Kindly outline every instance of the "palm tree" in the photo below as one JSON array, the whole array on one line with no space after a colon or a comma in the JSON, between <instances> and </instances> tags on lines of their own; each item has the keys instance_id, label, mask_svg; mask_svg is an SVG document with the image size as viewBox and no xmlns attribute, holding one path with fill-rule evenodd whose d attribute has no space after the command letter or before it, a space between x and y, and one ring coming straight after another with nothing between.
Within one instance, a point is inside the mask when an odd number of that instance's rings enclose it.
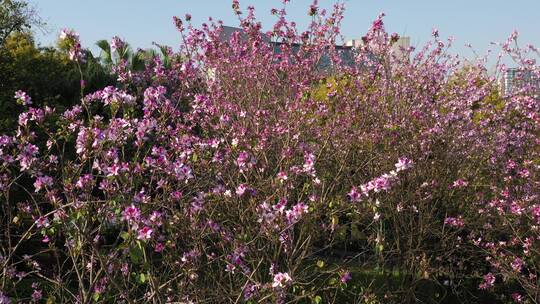
<instances>
[{"instance_id":1,"label":"palm tree","mask_svg":"<svg viewBox=\"0 0 540 304\"><path fill-rule=\"evenodd\" d=\"M159 53L154 49L138 49L135 53L127 42L122 41L115 36L112 41L114 45L113 46L106 40L100 40L95 43L101 50L101 59L103 64L110 69L122 62L126 62L129 70L136 71L142 71L145 67L145 62L159 56L166 68L170 67L172 59L172 51L170 47L154 43L154 45L158 47Z\"/></svg>"}]
</instances>

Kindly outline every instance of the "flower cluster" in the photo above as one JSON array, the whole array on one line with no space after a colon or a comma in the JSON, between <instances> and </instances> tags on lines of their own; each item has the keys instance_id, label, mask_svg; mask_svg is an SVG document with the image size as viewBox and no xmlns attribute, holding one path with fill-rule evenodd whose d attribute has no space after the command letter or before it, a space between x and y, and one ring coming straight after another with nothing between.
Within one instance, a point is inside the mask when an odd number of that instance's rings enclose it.
<instances>
[{"instance_id":1,"label":"flower cluster","mask_svg":"<svg viewBox=\"0 0 540 304\"><path fill-rule=\"evenodd\" d=\"M530 85L511 95L503 94L482 60L463 66L447 49L452 45L433 30L433 40L423 48L394 50L398 36L386 33L382 13L372 24L359 47L352 49L338 47L343 10L341 3L326 11L315 0L309 8L310 21L304 30L288 18L286 8L272 10L278 21L265 34L252 6L243 11L238 0L232 3L242 28L232 34L213 19L196 29L190 22L191 16L173 19L184 43L175 52L164 46L162 57L149 52L137 70L124 60L111 63L119 83L81 95L81 102L66 109L31 107L32 98L22 90L15 93L16 100L27 107L18 120L17 133L0 135L0 213L6 219L0 222L1 302L17 301L114 302L236 302L243 301L282 303L294 301L357 303L357 291L372 302L403 302L401 290L411 290L411 299L418 299L416 281L400 280L401 286L362 284L348 264L357 256L369 276L372 268L383 274L392 268L407 276L420 276L463 299L477 298L478 289L494 298L529 303L540 302L538 291L540 220L539 160L540 102ZM533 75L540 75L539 68L529 59L534 56L534 48L517 49L507 42L502 50ZM80 64L84 53L77 33L65 29L59 38L73 60ZM115 36L110 47L120 53L128 44ZM334 265L336 254L343 256L343 265Z\"/></svg>"},{"instance_id":2,"label":"flower cluster","mask_svg":"<svg viewBox=\"0 0 540 304\"><path fill-rule=\"evenodd\" d=\"M80 62L84 61L84 55L79 38L79 34L74 31L70 29L63 29L59 36L61 43L65 44L68 50L69 58L73 61Z\"/></svg>"},{"instance_id":3,"label":"flower cluster","mask_svg":"<svg viewBox=\"0 0 540 304\"><path fill-rule=\"evenodd\" d=\"M398 173L410 169L413 163L414 162L404 157L399 159L395 166L396 169L382 175L360 186L360 192L358 192L358 189L354 186L348 194L349 199L353 202L357 202L364 198L368 198L371 192L377 193L385 191L389 191L394 183L398 180Z\"/></svg>"},{"instance_id":4,"label":"flower cluster","mask_svg":"<svg viewBox=\"0 0 540 304\"><path fill-rule=\"evenodd\" d=\"M20 90L16 92L14 98L19 102L24 105L30 105L32 104L31 97L25 92Z\"/></svg>"}]
</instances>

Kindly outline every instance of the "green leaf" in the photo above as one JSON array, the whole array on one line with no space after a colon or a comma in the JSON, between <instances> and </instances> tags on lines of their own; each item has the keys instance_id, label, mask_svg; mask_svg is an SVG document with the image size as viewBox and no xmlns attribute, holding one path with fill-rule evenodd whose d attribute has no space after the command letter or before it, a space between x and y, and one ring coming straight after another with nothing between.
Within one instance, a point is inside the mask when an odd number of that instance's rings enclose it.
<instances>
[{"instance_id":1,"label":"green leaf","mask_svg":"<svg viewBox=\"0 0 540 304\"><path fill-rule=\"evenodd\" d=\"M125 231L121 233L120 236L122 239L127 240L129 237L130 236L128 232Z\"/></svg>"},{"instance_id":2,"label":"green leaf","mask_svg":"<svg viewBox=\"0 0 540 304\"><path fill-rule=\"evenodd\" d=\"M325 266L325 262L321 260L318 260L316 264L318 266L316 267L323 268Z\"/></svg>"},{"instance_id":3,"label":"green leaf","mask_svg":"<svg viewBox=\"0 0 540 304\"><path fill-rule=\"evenodd\" d=\"M318 304L322 303L322 297L317 295L317 296L314 297L312 301L313 303Z\"/></svg>"},{"instance_id":4,"label":"green leaf","mask_svg":"<svg viewBox=\"0 0 540 304\"><path fill-rule=\"evenodd\" d=\"M146 275L143 273L142 272L139 276L139 280L141 283L145 283L146 281Z\"/></svg>"},{"instance_id":5,"label":"green leaf","mask_svg":"<svg viewBox=\"0 0 540 304\"><path fill-rule=\"evenodd\" d=\"M100 40L96 42L96 45L101 49L102 53L102 57L105 64L111 64L113 63L112 56L111 48L109 42L106 40Z\"/></svg>"},{"instance_id":6,"label":"green leaf","mask_svg":"<svg viewBox=\"0 0 540 304\"><path fill-rule=\"evenodd\" d=\"M141 264L143 261L143 252L141 247L139 246L132 246L130 249L130 257L134 264Z\"/></svg>"}]
</instances>

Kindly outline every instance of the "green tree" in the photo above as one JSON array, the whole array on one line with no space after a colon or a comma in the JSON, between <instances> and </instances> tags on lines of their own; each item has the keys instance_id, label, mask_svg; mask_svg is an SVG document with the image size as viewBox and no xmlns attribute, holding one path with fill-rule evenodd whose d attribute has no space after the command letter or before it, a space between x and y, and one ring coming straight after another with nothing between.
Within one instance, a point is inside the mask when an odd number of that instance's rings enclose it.
<instances>
[{"instance_id":1,"label":"green tree","mask_svg":"<svg viewBox=\"0 0 540 304\"><path fill-rule=\"evenodd\" d=\"M17 115L24 109L16 103L14 97L15 91L22 90L28 93L32 98L34 106L42 106L46 105L62 110L76 103L80 98L80 75L77 67L68 57L66 53L53 47L40 48L36 46L32 34L25 32L17 32L10 35L6 41L4 48L0 50L0 109L0 132L4 133L15 130L17 125ZM91 92L110 84L114 83L114 77L101 66L98 59L94 58L91 53L86 51L86 62L82 65L83 77L85 81L85 92Z\"/></svg>"},{"instance_id":2,"label":"green tree","mask_svg":"<svg viewBox=\"0 0 540 304\"><path fill-rule=\"evenodd\" d=\"M9 36L13 33L25 31L29 30L33 27L43 27L44 24L36 12L35 8L29 5L26 1L8 0L0 0L0 47L3 46Z\"/></svg>"}]
</instances>

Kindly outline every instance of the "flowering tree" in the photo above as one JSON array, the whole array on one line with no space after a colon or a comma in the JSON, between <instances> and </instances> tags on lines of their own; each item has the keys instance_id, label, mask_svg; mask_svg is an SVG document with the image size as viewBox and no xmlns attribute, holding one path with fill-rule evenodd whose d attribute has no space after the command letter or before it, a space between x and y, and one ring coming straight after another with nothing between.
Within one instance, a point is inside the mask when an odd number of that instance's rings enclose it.
<instances>
[{"instance_id":1,"label":"flowering tree","mask_svg":"<svg viewBox=\"0 0 540 304\"><path fill-rule=\"evenodd\" d=\"M28 109L20 115L17 135L0 137L2 207L1 300L26 299L59 302L161 302L260 303L415 302L421 282L440 285L457 297L466 297L463 287L472 282L476 288L490 289L501 280L502 292L493 291L493 297L533 302L539 300L536 275L538 265L536 221L540 218L536 201L538 99L526 88L513 96L503 96L497 92L496 78L488 75L482 61L463 73L457 59L446 52L451 44L433 31L433 41L421 49L393 50L398 37L385 32L382 15L377 18L356 51L353 65L343 63L343 55L335 46L339 38L343 7L336 4L330 12L320 9L315 1L308 11L313 20L303 32L287 18L285 8L271 11L278 19L272 30L264 34L251 6L244 13L236 0L232 3L243 30L223 41L221 23L212 21L198 29L189 24L190 16L173 21L185 40L178 53L171 53L166 65L160 57L149 58L142 72L120 63L114 69L119 83L85 95L83 86L81 103L60 114L51 108L32 108L31 97L19 90L14 97ZM526 69L539 73L528 51L510 47L514 38L503 45L503 52L513 55ZM77 34L64 30L61 39L77 64L84 60ZM360 279L371 269L384 276L397 272L401 282L374 287L377 278ZM116 48L125 44L117 38L112 39ZM30 291L19 287L31 284Z\"/></svg>"}]
</instances>

